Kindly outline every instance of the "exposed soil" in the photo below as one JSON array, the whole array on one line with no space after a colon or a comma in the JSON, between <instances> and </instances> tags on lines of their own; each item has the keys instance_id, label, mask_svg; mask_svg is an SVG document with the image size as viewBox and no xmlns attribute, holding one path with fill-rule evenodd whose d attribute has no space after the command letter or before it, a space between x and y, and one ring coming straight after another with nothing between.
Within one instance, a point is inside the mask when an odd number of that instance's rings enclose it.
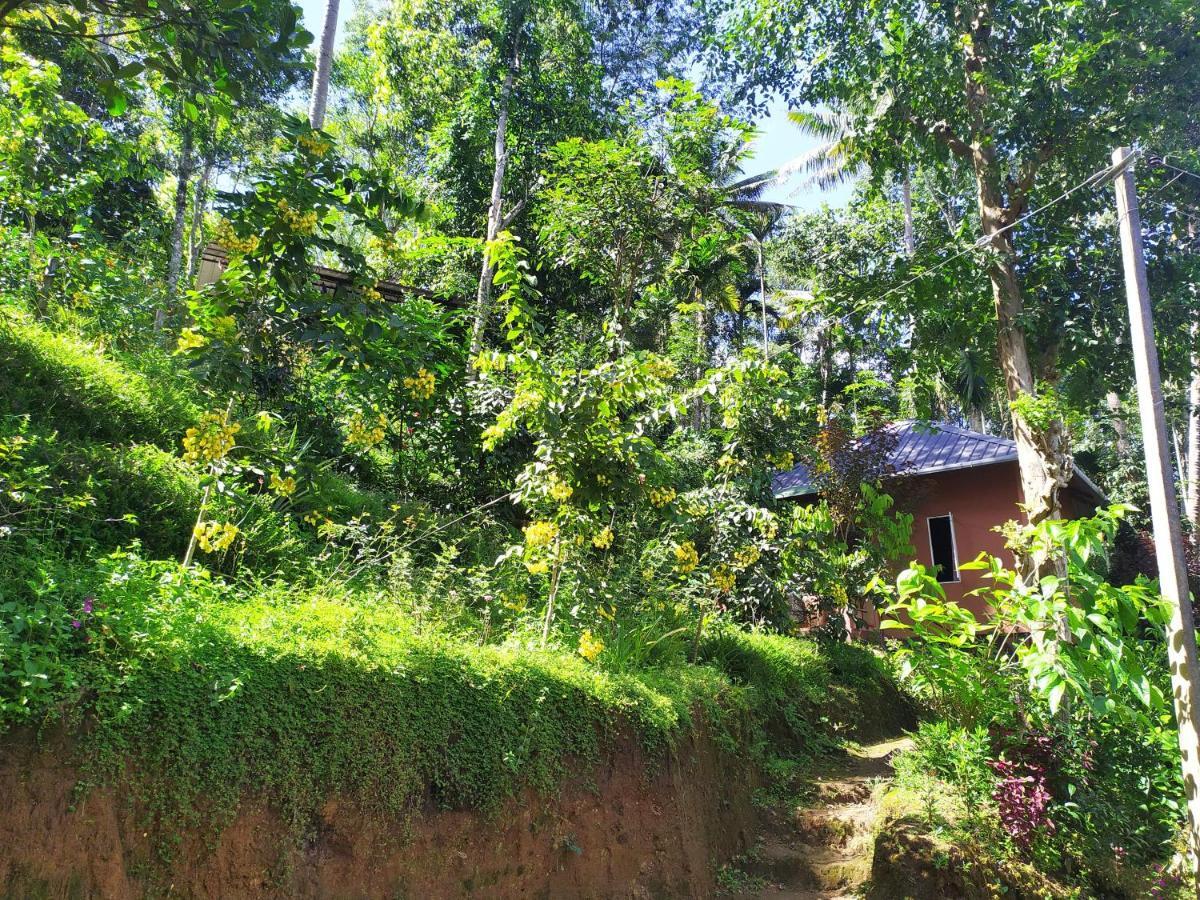
<instances>
[{"instance_id":1,"label":"exposed soil","mask_svg":"<svg viewBox=\"0 0 1200 900\"><path fill-rule=\"evenodd\" d=\"M878 792L892 779L890 760L895 753L908 745L908 739L896 739L864 747L827 766L828 774L816 779L803 802L771 811L761 839L745 863L746 876L756 884L736 896L749 900L756 898L779 900L847 900L858 895L872 876Z\"/></svg>"},{"instance_id":2,"label":"exposed soil","mask_svg":"<svg viewBox=\"0 0 1200 900\"><path fill-rule=\"evenodd\" d=\"M526 794L492 815L468 811L427 811L414 817L406 832L404 824L363 815L348 802L331 797L303 846L297 846L276 810L246 801L233 822L216 837L185 833L169 864L157 860L155 836L139 827L139 808L117 789L94 790L73 809L72 796L78 776L61 741L39 747L29 740L4 742L0 762L0 897L124 899L151 896L231 898L598 898L707 898L714 894L714 873L719 863L746 850L753 834L752 775L742 761L729 758L702 736L687 742L662 763L647 761L637 743L628 740L608 756L601 770L564 785L555 797Z\"/></svg>"}]
</instances>

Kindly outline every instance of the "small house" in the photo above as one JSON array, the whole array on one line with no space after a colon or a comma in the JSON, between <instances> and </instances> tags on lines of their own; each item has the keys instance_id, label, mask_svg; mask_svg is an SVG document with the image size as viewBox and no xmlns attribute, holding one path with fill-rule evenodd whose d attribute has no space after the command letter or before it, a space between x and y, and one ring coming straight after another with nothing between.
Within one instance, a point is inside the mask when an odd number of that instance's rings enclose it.
<instances>
[{"instance_id":1,"label":"small house","mask_svg":"<svg viewBox=\"0 0 1200 900\"><path fill-rule=\"evenodd\" d=\"M960 601L978 615L986 614L984 602L965 596L983 584L980 572L960 571L960 564L975 559L982 551L1013 563L1003 536L994 529L1010 520L1023 520L1022 495L1015 442L1011 439L980 433L951 424L904 421L887 426L895 432L896 443L888 459L890 469L908 482L908 510L914 515L912 542L916 560L934 572L950 600ZM1060 497L1064 518L1087 516L1106 501L1103 492L1077 467L1067 488ZM776 499L815 498L818 492L804 464L776 475L771 486Z\"/></svg>"}]
</instances>

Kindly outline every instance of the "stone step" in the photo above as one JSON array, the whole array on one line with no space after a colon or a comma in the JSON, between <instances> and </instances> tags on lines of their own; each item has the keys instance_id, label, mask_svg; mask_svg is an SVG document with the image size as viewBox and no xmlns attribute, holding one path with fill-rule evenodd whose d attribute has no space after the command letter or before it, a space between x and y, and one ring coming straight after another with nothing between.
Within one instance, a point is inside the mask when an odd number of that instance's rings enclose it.
<instances>
[{"instance_id":1,"label":"stone step","mask_svg":"<svg viewBox=\"0 0 1200 900\"><path fill-rule=\"evenodd\" d=\"M849 853L833 848L800 843L793 845L773 843L761 848L757 858L749 867L749 871L771 884L827 892L856 887L866 881L870 871L870 857L857 853Z\"/></svg>"},{"instance_id":2,"label":"stone step","mask_svg":"<svg viewBox=\"0 0 1200 900\"><path fill-rule=\"evenodd\" d=\"M871 803L859 803L825 807L806 807L795 810L793 820L797 835L805 843L812 845L844 848L863 832L869 831L876 811Z\"/></svg>"},{"instance_id":3,"label":"stone step","mask_svg":"<svg viewBox=\"0 0 1200 900\"><path fill-rule=\"evenodd\" d=\"M815 784L815 797L818 805L831 806L847 804L860 804L868 801L873 792L873 786L869 781L860 779L820 781Z\"/></svg>"}]
</instances>

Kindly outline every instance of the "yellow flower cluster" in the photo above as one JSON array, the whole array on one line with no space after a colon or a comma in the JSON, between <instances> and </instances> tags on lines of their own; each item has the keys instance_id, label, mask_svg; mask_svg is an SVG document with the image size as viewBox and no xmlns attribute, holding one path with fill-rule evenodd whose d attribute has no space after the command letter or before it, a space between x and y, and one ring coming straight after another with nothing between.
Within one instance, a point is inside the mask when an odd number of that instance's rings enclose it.
<instances>
[{"instance_id":1,"label":"yellow flower cluster","mask_svg":"<svg viewBox=\"0 0 1200 900\"><path fill-rule=\"evenodd\" d=\"M278 473L273 472L271 475L269 485L270 490L284 497L289 497L294 494L297 488L296 479L292 476L281 477Z\"/></svg>"},{"instance_id":2,"label":"yellow flower cluster","mask_svg":"<svg viewBox=\"0 0 1200 900\"><path fill-rule=\"evenodd\" d=\"M333 146L332 142L326 140L314 133L304 133L299 136L298 143L308 152L317 158L321 158L329 152Z\"/></svg>"},{"instance_id":3,"label":"yellow flower cluster","mask_svg":"<svg viewBox=\"0 0 1200 900\"><path fill-rule=\"evenodd\" d=\"M216 463L224 459L235 446L235 436L241 429L240 423L228 423L225 412L207 412L201 418L199 425L188 429L183 439L184 459L189 462L199 462Z\"/></svg>"},{"instance_id":4,"label":"yellow flower cluster","mask_svg":"<svg viewBox=\"0 0 1200 900\"><path fill-rule=\"evenodd\" d=\"M544 574L549 571L549 562L543 558L538 560L532 560L525 563L527 569L530 574L537 575Z\"/></svg>"},{"instance_id":5,"label":"yellow flower cluster","mask_svg":"<svg viewBox=\"0 0 1200 900\"><path fill-rule=\"evenodd\" d=\"M795 456L791 451L787 451L776 456L771 457L770 461L780 470L787 470L793 468L795 464Z\"/></svg>"},{"instance_id":6,"label":"yellow flower cluster","mask_svg":"<svg viewBox=\"0 0 1200 900\"><path fill-rule=\"evenodd\" d=\"M256 251L260 243L258 235L252 234L245 238L239 238L228 219L221 219L218 223L214 237L214 241L231 253L245 255L250 254Z\"/></svg>"},{"instance_id":7,"label":"yellow flower cluster","mask_svg":"<svg viewBox=\"0 0 1200 900\"><path fill-rule=\"evenodd\" d=\"M777 537L779 529L779 524L777 519L771 515L766 515L756 521L755 525L759 532L768 540L773 540Z\"/></svg>"},{"instance_id":8,"label":"yellow flower cluster","mask_svg":"<svg viewBox=\"0 0 1200 900\"><path fill-rule=\"evenodd\" d=\"M414 377L405 377L402 383L414 400L428 400L433 396L436 384L435 376L422 366Z\"/></svg>"},{"instance_id":9,"label":"yellow flower cluster","mask_svg":"<svg viewBox=\"0 0 1200 900\"><path fill-rule=\"evenodd\" d=\"M386 415L380 413L373 420L369 420L362 412L355 412L348 425L347 443L352 447L364 451L369 450L382 442L385 438L388 422Z\"/></svg>"},{"instance_id":10,"label":"yellow flower cluster","mask_svg":"<svg viewBox=\"0 0 1200 900\"><path fill-rule=\"evenodd\" d=\"M531 524L524 529L526 547L532 548L547 547L557 539L559 532L558 527L555 523L548 521L538 521Z\"/></svg>"},{"instance_id":11,"label":"yellow flower cluster","mask_svg":"<svg viewBox=\"0 0 1200 900\"><path fill-rule=\"evenodd\" d=\"M761 557L761 553L757 547L753 545L749 545L736 551L734 555L734 564L739 569L745 569L755 564Z\"/></svg>"},{"instance_id":12,"label":"yellow flower cluster","mask_svg":"<svg viewBox=\"0 0 1200 900\"><path fill-rule=\"evenodd\" d=\"M674 378L678 371L676 365L669 360L655 359L649 363L647 367L651 375L661 380L666 381Z\"/></svg>"},{"instance_id":13,"label":"yellow flower cluster","mask_svg":"<svg viewBox=\"0 0 1200 900\"><path fill-rule=\"evenodd\" d=\"M699 500L690 500L685 507L685 511L689 516L698 517L707 515L709 511L707 504Z\"/></svg>"},{"instance_id":14,"label":"yellow flower cluster","mask_svg":"<svg viewBox=\"0 0 1200 900\"><path fill-rule=\"evenodd\" d=\"M220 552L229 548L236 539L239 533L238 527L231 523L219 523L215 521L209 521L198 524L195 528L195 536L200 549L207 553Z\"/></svg>"},{"instance_id":15,"label":"yellow flower cluster","mask_svg":"<svg viewBox=\"0 0 1200 900\"><path fill-rule=\"evenodd\" d=\"M598 549L606 550L612 546L615 536L611 527L606 527L592 537L592 544Z\"/></svg>"},{"instance_id":16,"label":"yellow flower cluster","mask_svg":"<svg viewBox=\"0 0 1200 900\"><path fill-rule=\"evenodd\" d=\"M665 507L676 499L677 493L674 488L651 488L649 495L651 504L657 508Z\"/></svg>"},{"instance_id":17,"label":"yellow flower cluster","mask_svg":"<svg viewBox=\"0 0 1200 900\"><path fill-rule=\"evenodd\" d=\"M211 329L217 338L222 340L229 341L235 338L237 334L237 329L235 317L229 315L215 317L211 323Z\"/></svg>"},{"instance_id":18,"label":"yellow flower cluster","mask_svg":"<svg viewBox=\"0 0 1200 900\"><path fill-rule=\"evenodd\" d=\"M727 566L722 564L718 566L712 571L711 576L714 585L720 593L728 593L732 591L736 583L736 576L732 570Z\"/></svg>"},{"instance_id":19,"label":"yellow flower cluster","mask_svg":"<svg viewBox=\"0 0 1200 900\"><path fill-rule=\"evenodd\" d=\"M280 198L276 204L280 217L288 226L292 230L298 234L309 235L315 230L318 218L316 211L303 213L292 208L286 199Z\"/></svg>"},{"instance_id":20,"label":"yellow flower cluster","mask_svg":"<svg viewBox=\"0 0 1200 900\"><path fill-rule=\"evenodd\" d=\"M585 629L580 637L578 651L581 656L589 662L593 662L597 659L604 649L605 645L603 640L593 635L590 629Z\"/></svg>"},{"instance_id":21,"label":"yellow flower cluster","mask_svg":"<svg viewBox=\"0 0 1200 900\"><path fill-rule=\"evenodd\" d=\"M195 328L188 327L181 330L177 342L175 353L180 354L205 346L208 342L207 338Z\"/></svg>"},{"instance_id":22,"label":"yellow flower cluster","mask_svg":"<svg viewBox=\"0 0 1200 900\"><path fill-rule=\"evenodd\" d=\"M268 432L272 429L273 421L271 413L267 411L261 411L255 415L255 427L262 432Z\"/></svg>"},{"instance_id":23,"label":"yellow flower cluster","mask_svg":"<svg viewBox=\"0 0 1200 900\"><path fill-rule=\"evenodd\" d=\"M548 491L550 497L559 502L565 502L570 499L573 493L573 489L570 484L554 476Z\"/></svg>"},{"instance_id":24,"label":"yellow flower cluster","mask_svg":"<svg viewBox=\"0 0 1200 900\"><path fill-rule=\"evenodd\" d=\"M730 454L726 453L717 460L717 467L723 469L732 469L737 468L740 464L738 460Z\"/></svg>"},{"instance_id":25,"label":"yellow flower cluster","mask_svg":"<svg viewBox=\"0 0 1200 900\"><path fill-rule=\"evenodd\" d=\"M676 567L679 572L686 574L696 569L699 564L699 555L697 549L690 540L676 546L673 551L676 559Z\"/></svg>"}]
</instances>

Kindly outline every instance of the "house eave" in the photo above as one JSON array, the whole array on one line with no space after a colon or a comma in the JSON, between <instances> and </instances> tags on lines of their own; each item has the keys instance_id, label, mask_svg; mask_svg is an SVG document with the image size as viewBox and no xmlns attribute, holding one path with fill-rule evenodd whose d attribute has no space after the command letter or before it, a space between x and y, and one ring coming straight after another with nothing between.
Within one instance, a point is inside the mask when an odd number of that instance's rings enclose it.
<instances>
[{"instance_id":1,"label":"house eave","mask_svg":"<svg viewBox=\"0 0 1200 900\"><path fill-rule=\"evenodd\" d=\"M962 462L932 467L913 472L900 472L894 477L922 477L975 468L981 469L996 465L1015 462L1019 459L1015 451L1010 454L982 462ZM1108 497L1079 467L1073 467L1073 476L1078 478L1085 488L1090 492L1102 503L1108 502ZM818 490L812 485L790 488L773 495L776 500L803 498L817 494Z\"/></svg>"},{"instance_id":2,"label":"house eave","mask_svg":"<svg viewBox=\"0 0 1200 900\"><path fill-rule=\"evenodd\" d=\"M926 468L916 471L896 473L893 477L921 477L968 469L977 469L1016 461L1018 455L1014 452L1008 455L983 461L974 461L960 462ZM818 491L814 486L809 485L801 487L792 487L774 495L775 499L790 499L815 495Z\"/></svg>"}]
</instances>

